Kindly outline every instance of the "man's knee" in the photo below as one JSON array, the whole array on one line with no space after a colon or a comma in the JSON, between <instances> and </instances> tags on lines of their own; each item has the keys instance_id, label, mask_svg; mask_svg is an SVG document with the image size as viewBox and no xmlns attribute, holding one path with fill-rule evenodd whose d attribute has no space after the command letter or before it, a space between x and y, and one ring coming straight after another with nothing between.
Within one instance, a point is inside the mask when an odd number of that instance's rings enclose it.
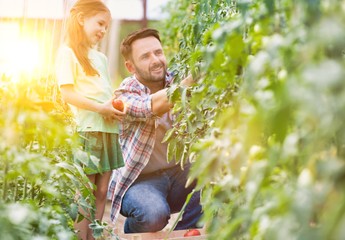
<instances>
[{"instance_id":1,"label":"man's knee","mask_svg":"<svg viewBox=\"0 0 345 240\"><path fill-rule=\"evenodd\" d=\"M168 208L167 207L151 206L150 208L146 208L139 211L131 216L127 217L126 223L125 226L125 232L154 232L162 230L168 223L168 222L170 218L170 212Z\"/></svg>"},{"instance_id":2,"label":"man's knee","mask_svg":"<svg viewBox=\"0 0 345 240\"><path fill-rule=\"evenodd\" d=\"M165 209L157 209L154 207L153 207L147 211L145 217L144 216L145 222L144 220L147 230L148 231L152 231L154 232L162 230L168 223L168 221L170 218L170 212L169 212Z\"/></svg>"}]
</instances>

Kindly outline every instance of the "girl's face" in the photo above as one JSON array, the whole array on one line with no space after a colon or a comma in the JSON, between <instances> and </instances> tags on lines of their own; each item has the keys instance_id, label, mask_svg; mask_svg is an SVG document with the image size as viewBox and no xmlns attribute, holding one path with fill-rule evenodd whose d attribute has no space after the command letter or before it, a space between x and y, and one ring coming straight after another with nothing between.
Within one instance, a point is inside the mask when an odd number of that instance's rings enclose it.
<instances>
[{"instance_id":1,"label":"girl's face","mask_svg":"<svg viewBox=\"0 0 345 240\"><path fill-rule=\"evenodd\" d=\"M104 36L108 27L109 23L111 19L111 15L107 12L101 12L97 14L90 17L84 18L82 22L81 20L81 25L82 25L86 35L91 45L94 45L98 43Z\"/></svg>"}]
</instances>

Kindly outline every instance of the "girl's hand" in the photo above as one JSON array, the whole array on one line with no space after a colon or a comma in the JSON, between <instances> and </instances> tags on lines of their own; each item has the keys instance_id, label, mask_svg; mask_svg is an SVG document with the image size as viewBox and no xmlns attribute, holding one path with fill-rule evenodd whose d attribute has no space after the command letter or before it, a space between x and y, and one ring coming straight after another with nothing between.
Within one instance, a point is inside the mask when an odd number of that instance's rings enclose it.
<instances>
[{"instance_id":1,"label":"girl's hand","mask_svg":"<svg viewBox=\"0 0 345 240\"><path fill-rule=\"evenodd\" d=\"M112 120L123 121L123 120L125 117L127 111L127 107L125 106L124 110L122 112L114 108L112 104L113 99L110 99L110 100L101 105L101 107L99 113L107 120Z\"/></svg>"}]
</instances>

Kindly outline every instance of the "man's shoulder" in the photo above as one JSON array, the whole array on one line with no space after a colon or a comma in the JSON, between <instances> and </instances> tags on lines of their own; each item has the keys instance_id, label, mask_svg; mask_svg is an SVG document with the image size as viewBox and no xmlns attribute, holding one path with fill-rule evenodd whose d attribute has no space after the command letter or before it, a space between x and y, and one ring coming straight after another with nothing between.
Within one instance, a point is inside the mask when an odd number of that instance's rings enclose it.
<instances>
[{"instance_id":1,"label":"man's shoulder","mask_svg":"<svg viewBox=\"0 0 345 240\"><path fill-rule=\"evenodd\" d=\"M131 76L126 78L121 82L120 87L127 86L132 86L137 84L137 82L135 78L133 77L135 76Z\"/></svg>"},{"instance_id":2,"label":"man's shoulder","mask_svg":"<svg viewBox=\"0 0 345 240\"><path fill-rule=\"evenodd\" d=\"M137 80L134 76L130 76L130 77L125 78L121 83L119 88L122 89L129 91L142 92L146 91L145 90L145 86Z\"/></svg>"},{"instance_id":3,"label":"man's shoulder","mask_svg":"<svg viewBox=\"0 0 345 240\"><path fill-rule=\"evenodd\" d=\"M176 74L175 72L168 71L166 77L166 84L168 87L171 83L172 84L174 78Z\"/></svg>"}]
</instances>

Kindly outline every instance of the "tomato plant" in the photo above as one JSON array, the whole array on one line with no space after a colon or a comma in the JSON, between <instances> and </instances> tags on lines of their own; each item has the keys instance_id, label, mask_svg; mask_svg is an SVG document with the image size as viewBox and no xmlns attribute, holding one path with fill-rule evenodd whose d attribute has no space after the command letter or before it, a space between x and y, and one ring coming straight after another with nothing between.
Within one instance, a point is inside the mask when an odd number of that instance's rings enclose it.
<instances>
[{"instance_id":1,"label":"tomato plant","mask_svg":"<svg viewBox=\"0 0 345 240\"><path fill-rule=\"evenodd\" d=\"M199 80L195 86L185 89L171 87L170 92L177 118L174 128L165 138L169 143L168 158L194 162L190 178L198 178L198 187L203 191L204 218L209 239L341 239L344 233L345 210L344 197L345 156L344 147L344 112L345 102L344 33L341 29L345 27L344 10L345 2L332 0L308 1L269 0L261 1L224 1L205 0L197 1L175 0L168 9L171 16L161 29L164 33L163 42L168 48L172 68L181 78L191 72Z\"/></svg>"},{"instance_id":2,"label":"tomato plant","mask_svg":"<svg viewBox=\"0 0 345 240\"><path fill-rule=\"evenodd\" d=\"M0 239L19 239L23 240L35 238L64 239L75 239L73 224L78 218L78 208L90 213L89 217L92 222L94 198L92 193L93 187L81 166L73 161L72 151L83 153L78 147L73 130L73 123L71 119L71 114L61 100L53 80L48 77L29 82L30 88L26 78L17 83L6 79L2 79L0 90L0 126L2 138L0 145L0 168L2 173L0 177ZM80 197L75 199L76 189L80 190ZM94 228L105 227L95 221Z\"/></svg>"}]
</instances>

